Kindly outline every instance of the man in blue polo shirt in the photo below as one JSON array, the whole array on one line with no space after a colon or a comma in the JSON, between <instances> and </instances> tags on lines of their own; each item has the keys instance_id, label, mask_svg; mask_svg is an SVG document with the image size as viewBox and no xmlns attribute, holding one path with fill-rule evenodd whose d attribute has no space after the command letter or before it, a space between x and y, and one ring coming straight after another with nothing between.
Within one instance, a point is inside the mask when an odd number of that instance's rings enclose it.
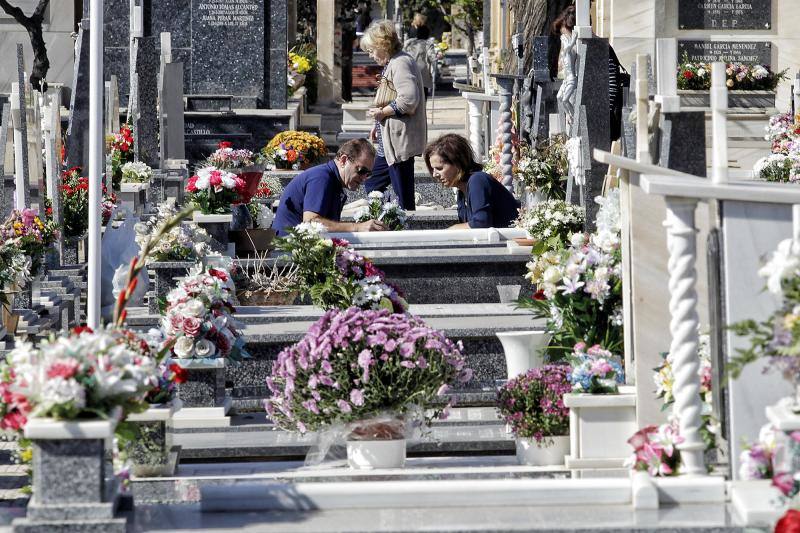
<instances>
[{"instance_id":1,"label":"man in blue polo shirt","mask_svg":"<svg viewBox=\"0 0 800 533\"><path fill-rule=\"evenodd\" d=\"M375 157L375 148L365 139L354 139L343 144L332 161L311 168L294 177L281 196L279 206L272 227L279 237L285 235L285 230L301 223L313 221L321 223L331 232L383 231L387 228L382 222L375 220L358 223L340 222L341 213L346 200L345 188L355 191L371 174Z\"/></svg>"}]
</instances>

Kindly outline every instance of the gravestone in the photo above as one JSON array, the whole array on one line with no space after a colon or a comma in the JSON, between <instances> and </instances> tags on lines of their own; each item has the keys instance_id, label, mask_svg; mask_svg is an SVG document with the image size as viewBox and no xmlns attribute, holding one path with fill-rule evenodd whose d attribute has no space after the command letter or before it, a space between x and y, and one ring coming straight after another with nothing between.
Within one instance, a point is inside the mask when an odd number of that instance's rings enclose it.
<instances>
[{"instance_id":1,"label":"gravestone","mask_svg":"<svg viewBox=\"0 0 800 533\"><path fill-rule=\"evenodd\" d=\"M183 91L181 81L183 77L183 63L166 63L163 67L163 72L159 94L160 108L160 156L162 161L169 159L185 159Z\"/></svg>"},{"instance_id":2,"label":"gravestone","mask_svg":"<svg viewBox=\"0 0 800 533\"><path fill-rule=\"evenodd\" d=\"M15 147L15 185L16 189L15 196L15 205L17 209L21 210L30 205L30 188L28 152L27 98L27 85L25 81L23 46L17 43L17 69L16 98L15 100L12 87L12 103L18 107L14 125L15 133L14 139Z\"/></svg>"},{"instance_id":3,"label":"gravestone","mask_svg":"<svg viewBox=\"0 0 800 533\"><path fill-rule=\"evenodd\" d=\"M145 39L167 31L171 34L173 61L184 63L183 89L186 94L232 95L238 108L286 108L287 8L286 0L140 0L142 8L143 34ZM115 74L119 77L121 94L128 94L129 80L128 68L129 60L128 24L130 19L128 0L106 0L106 12L116 14L106 24L104 37L105 77ZM158 50L160 43L155 42L153 47ZM158 53L154 67L158 69ZM142 93L140 103L146 102Z\"/></svg>"},{"instance_id":4,"label":"gravestone","mask_svg":"<svg viewBox=\"0 0 800 533\"><path fill-rule=\"evenodd\" d=\"M263 116L250 114L241 116L231 114L203 113L186 117L185 128L185 144L186 148L185 159L192 161L204 160L217 149L220 141L230 141L237 147L257 151L264 147L265 139L270 139L280 132L290 129L290 116Z\"/></svg>"},{"instance_id":5,"label":"gravestone","mask_svg":"<svg viewBox=\"0 0 800 533\"><path fill-rule=\"evenodd\" d=\"M680 64L686 55L691 62L713 63L718 61L768 65L772 65L772 46L770 42L762 41L718 41L696 40L678 40L678 60Z\"/></svg>"},{"instance_id":6,"label":"gravestone","mask_svg":"<svg viewBox=\"0 0 800 533\"><path fill-rule=\"evenodd\" d=\"M58 160L60 149L61 128L60 113L60 94L51 95L49 104L45 109L44 126L46 165L46 184L47 196L50 201L53 219L59 227L63 227L60 191L60 176ZM56 248L61 264L63 264L63 232L59 232L59 236L56 243Z\"/></svg>"},{"instance_id":7,"label":"gravestone","mask_svg":"<svg viewBox=\"0 0 800 533\"><path fill-rule=\"evenodd\" d=\"M105 82L105 111L104 122L105 136L109 136L119 132L120 128L119 112L120 104L120 99L118 81L116 76L112 75L109 81Z\"/></svg>"},{"instance_id":8,"label":"gravestone","mask_svg":"<svg viewBox=\"0 0 800 533\"><path fill-rule=\"evenodd\" d=\"M679 0L678 9L678 23L680 29L712 29L741 30L767 30L772 28L772 0Z\"/></svg>"},{"instance_id":9,"label":"gravestone","mask_svg":"<svg viewBox=\"0 0 800 533\"><path fill-rule=\"evenodd\" d=\"M73 73L69 120L67 131L67 167L80 166L85 168L88 161L89 135L89 20L85 17L80 24L75 46L75 61Z\"/></svg>"},{"instance_id":10,"label":"gravestone","mask_svg":"<svg viewBox=\"0 0 800 533\"><path fill-rule=\"evenodd\" d=\"M584 182L582 187L573 186L571 203L580 203L585 206L587 231L593 231L598 207L593 198L601 194L608 166L594 160L591 155L594 149L610 150L609 80L608 62L609 58L609 47L607 38L579 39L578 48L579 65L578 70L578 83L575 104L575 117L569 137L581 137Z\"/></svg>"},{"instance_id":11,"label":"gravestone","mask_svg":"<svg viewBox=\"0 0 800 533\"><path fill-rule=\"evenodd\" d=\"M159 131L157 101L158 93L158 76L159 64L158 37L147 36L136 39L137 45L135 68L135 73L137 80L137 99L136 106L138 111L135 117L136 129L133 136L138 144L138 159L155 168L160 166L158 133Z\"/></svg>"},{"instance_id":12,"label":"gravestone","mask_svg":"<svg viewBox=\"0 0 800 533\"><path fill-rule=\"evenodd\" d=\"M0 110L0 217L4 220L9 211L6 208L5 188L4 183L6 176L6 157L9 138L8 133L11 110L10 104L5 103Z\"/></svg>"}]
</instances>

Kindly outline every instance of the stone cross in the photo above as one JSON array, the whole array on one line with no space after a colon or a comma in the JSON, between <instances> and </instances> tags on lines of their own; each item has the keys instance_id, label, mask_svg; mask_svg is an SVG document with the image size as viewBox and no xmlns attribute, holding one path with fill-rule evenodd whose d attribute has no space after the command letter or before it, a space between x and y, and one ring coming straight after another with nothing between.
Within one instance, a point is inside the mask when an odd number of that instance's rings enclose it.
<instances>
[{"instance_id":1,"label":"stone cross","mask_svg":"<svg viewBox=\"0 0 800 533\"><path fill-rule=\"evenodd\" d=\"M712 181L717 184L728 182L728 151L727 128L728 94L728 89L726 85L726 64L722 62L714 62L712 67L711 107L713 148L712 155Z\"/></svg>"},{"instance_id":2,"label":"stone cross","mask_svg":"<svg viewBox=\"0 0 800 533\"><path fill-rule=\"evenodd\" d=\"M43 123L44 127L46 170L46 184L47 196L51 203L53 220L61 227L63 226L60 191L59 159L61 132L60 105L60 98L58 94L51 94L49 105L45 107L45 113ZM57 242L57 248L60 259L63 248L63 232L59 232L59 238Z\"/></svg>"},{"instance_id":3,"label":"stone cross","mask_svg":"<svg viewBox=\"0 0 800 533\"><path fill-rule=\"evenodd\" d=\"M12 85L12 111L14 119L15 162L16 180L15 205L17 209L21 210L30 205L30 190L27 129L27 111L23 48L22 44L17 44L17 66L18 82Z\"/></svg>"},{"instance_id":4,"label":"stone cross","mask_svg":"<svg viewBox=\"0 0 800 533\"><path fill-rule=\"evenodd\" d=\"M656 43L657 47L656 53L657 71L657 89L656 102L660 103L663 112L668 113L676 112L680 111L680 100L677 94L677 41L673 38L668 39L657 39Z\"/></svg>"}]
</instances>

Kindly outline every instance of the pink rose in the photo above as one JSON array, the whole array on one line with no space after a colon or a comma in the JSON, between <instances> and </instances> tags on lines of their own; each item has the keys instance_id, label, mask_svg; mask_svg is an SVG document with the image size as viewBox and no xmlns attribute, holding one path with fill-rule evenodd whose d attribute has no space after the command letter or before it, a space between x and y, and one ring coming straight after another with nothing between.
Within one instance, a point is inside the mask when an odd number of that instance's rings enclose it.
<instances>
[{"instance_id":1,"label":"pink rose","mask_svg":"<svg viewBox=\"0 0 800 533\"><path fill-rule=\"evenodd\" d=\"M184 317L182 324L182 328L184 332L188 335L192 337L197 337L200 331L202 324L201 318L196 317Z\"/></svg>"}]
</instances>

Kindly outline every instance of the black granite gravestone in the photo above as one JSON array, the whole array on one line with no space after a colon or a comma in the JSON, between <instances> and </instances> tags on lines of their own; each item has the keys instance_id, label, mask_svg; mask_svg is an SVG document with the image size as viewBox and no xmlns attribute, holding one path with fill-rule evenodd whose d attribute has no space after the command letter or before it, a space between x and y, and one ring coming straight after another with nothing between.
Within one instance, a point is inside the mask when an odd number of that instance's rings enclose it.
<instances>
[{"instance_id":1,"label":"black granite gravestone","mask_svg":"<svg viewBox=\"0 0 800 533\"><path fill-rule=\"evenodd\" d=\"M172 60L184 64L184 94L233 95L236 107L249 108L286 108L287 5L285 0L142 0L144 37L158 38L161 32L170 32L172 39ZM107 22L104 35L105 59L105 78L115 73L120 81L121 95L129 93L128 56L129 0L105 0Z\"/></svg>"},{"instance_id":2,"label":"black granite gravestone","mask_svg":"<svg viewBox=\"0 0 800 533\"><path fill-rule=\"evenodd\" d=\"M684 60L684 56L688 57L689 61L709 63L717 61L734 62L767 65L772 65L772 46L770 42L758 41L714 41L692 40L678 40L678 63Z\"/></svg>"},{"instance_id":3,"label":"black granite gravestone","mask_svg":"<svg viewBox=\"0 0 800 533\"><path fill-rule=\"evenodd\" d=\"M185 117L185 142L186 158L192 163L205 159L216 150L220 141L230 141L237 147L257 151L264 147L265 141L270 139L278 133L289 129L289 116L275 117L252 115L240 115L211 112L186 112Z\"/></svg>"},{"instance_id":4,"label":"black granite gravestone","mask_svg":"<svg viewBox=\"0 0 800 533\"><path fill-rule=\"evenodd\" d=\"M772 24L772 0L679 0L679 10L678 23L680 29L694 29L759 30L770 29Z\"/></svg>"},{"instance_id":5,"label":"black granite gravestone","mask_svg":"<svg viewBox=\"0 0 800 533\"><path fill-rule=\"evenodd\" d=\"M81 23L76 42L76 60L74 66L70 104L69 122L67 132L66 154L68 167L79 166L85 166L88 162L89 108L89 48L88 19L84 19Z\"/></svg>"}]
</instances>

